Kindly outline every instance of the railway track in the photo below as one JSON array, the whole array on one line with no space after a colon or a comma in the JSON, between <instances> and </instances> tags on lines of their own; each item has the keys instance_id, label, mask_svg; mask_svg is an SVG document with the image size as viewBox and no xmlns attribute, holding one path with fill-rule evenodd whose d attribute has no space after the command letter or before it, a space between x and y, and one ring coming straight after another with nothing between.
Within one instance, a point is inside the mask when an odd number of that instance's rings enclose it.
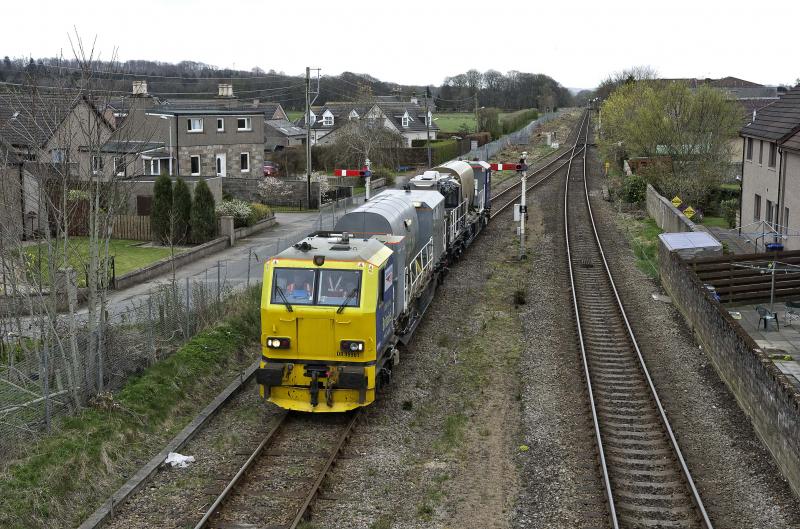
<instances>
[{"instance_id":1,"label":"railway track","mask_svg":"<svg viewBox=\"0 0 800 529\"><path fill-rule=\"evenodd\" d=\"M564 193L564 218L567 261L572 301L603 481L612 527L703 527L711 529L712 525L676 440L645 363L618 293L600 241L591 208L586 177L586 148L580 156L570 158ZM588 138L588 125L582 142L586 146Z\"/></svg>"},{"instance_id":2,"label":"railway track","mask_svg":"<svg viewBox=\"0 0 800 529\"><path fill-rule=\"evenodd\" d=\"M540 185L566 166L585 149L585 145L580 145L579 140L584 130L588 125L588 112L584 112L579 125L570 133L570 137L574 136L574 142L572 146L540 168L531 171L526 174L527 179L538 177L535 181L527 183L527 190L532 190ZM492 210L490 218L494 218L509 208L521 198L521 177L517 182L497 193L492 195ZM495 200L501 199L500 205L495 205Z\"/></svg>"},{"instance_id":3,"label":"railway track","mask_svg":"<svg viewBox=\"0 0 800 529\"><path fill-rule=\"evenodd\" d=\"M194 529L295 529L306 519L326 477L347 444L360 415L357 410L346 414L306 415L288 412L279 415L265 437L234 476L216 497Z\"/></svg>"}]
</instances>

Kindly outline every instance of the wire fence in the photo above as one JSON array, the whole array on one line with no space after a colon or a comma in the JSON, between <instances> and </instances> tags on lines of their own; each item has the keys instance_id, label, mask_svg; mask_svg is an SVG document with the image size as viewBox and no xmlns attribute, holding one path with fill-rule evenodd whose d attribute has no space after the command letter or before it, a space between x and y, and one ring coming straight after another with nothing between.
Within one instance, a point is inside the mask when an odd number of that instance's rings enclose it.
<instances>
[{"instance_id":1,"label":"wire fence","mask_svg":"<svg viewBox=\"0 0 800 529\"><path fill-rule=\"evenodd\" d=\"M77 311L74 319L65 313L47 318L46 313L25 317L13 317L0 314L0 454L22 438L34 438L49 430L54 420L79 409L99 393L120 388L128 378L169 355L199 332L224 318L232 297L250 287L261 283L266 260L291 246L315 230L331 230L339 218L365 201L365 195L360 195L325 204L315 218L310 214L304 227L254 244L239 245L224 258L197 273L179 272L175 280L170 277L155 284L146 292L122 301L115 300L115 292L109 291L105 322L102 326L90 328L86 308Z\"/></svg>"},{"instance_id":2,"label":"wire fence","mask_svg":"<svg viewBox=\"0 0 800 529\"><path fill-rule=\"evenodd\" d=\"M505 135L498 139L472 150L465 154L458 157L457 159L472 159L476 158L487 161L503 150L513 145L524 145L528 144L535 130L545 123L549 122L559 115L558 111L544 114L521 129L509 134Z\"/></svg>"}]
</instances>

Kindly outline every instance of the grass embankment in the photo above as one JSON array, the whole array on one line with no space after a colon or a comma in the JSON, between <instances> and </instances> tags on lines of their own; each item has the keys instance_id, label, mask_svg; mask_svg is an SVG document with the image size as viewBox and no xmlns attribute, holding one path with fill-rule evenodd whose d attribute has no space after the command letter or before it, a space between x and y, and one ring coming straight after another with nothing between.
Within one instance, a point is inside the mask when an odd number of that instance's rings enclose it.
<instances>
[{"instance_id":1,"label":"grass embankment","mask_svg":"<svg viewBox=\"0 0 800 529\"><path fill-rule=\"evenodd\" d=\"M656 224L652 218L648 218L641 220L631 218L626 220L626 229L636 260L637 267L650 277L655 278L659 278L658 265L658 235L664 232Z\"/></svg>"},{"instance_id":2,"label":"grass embankment","mask_svg":"<svg viewBox=\"0 0 800 529\"><path fill-rule=\"evenodd\" d=\"M145 246L142 241L119 239L112 239L109 243L109 255L114 257L115 272L117 276L142 268L171 255L170 247ZM67 251L69 264L76 272L79 286L85 286L86 282L85 271L88 266L89 245L87 237L70 237ZM47 280L48 261L46 248L34 245L25 249L30 259L29 272L34 279L38 277L40 264L43 280ZM185 251L185 248L175 248L175 254ZM57 251L61 256L63 247L59 243ZM59 256L59 260L64 258Z\"/></svg>"},{"instance_id":3,"label":"grass embankment","mask_svg":"<svg viewBox=\"0 0 800 529\"><path fill-rule=\"evenodd\" d=\"M716 227L724 229L729 229L730 227L726 219L722 217L708 216L704 216L700 224L710 227Z\"/></svg>"},{"instance_id":4,"label":"grass embankment","mask_svg":"<svg viewBox=\"0 0 800 529\"><path fill-rule=\"evenodd\" d=\"M0 527L11 529L27 529L75 527L182 428L243 368L257 357L253 352L259 336L259 314L260 286L230 299L228 312L231 316L221 324L198 335L166 359L145 370L140 376L133 378L118 392L96 398L93 404L76 415L61 420L50 434L29 446L20 446L20 453L0 465Z\"/></svg>"}]
</instances>

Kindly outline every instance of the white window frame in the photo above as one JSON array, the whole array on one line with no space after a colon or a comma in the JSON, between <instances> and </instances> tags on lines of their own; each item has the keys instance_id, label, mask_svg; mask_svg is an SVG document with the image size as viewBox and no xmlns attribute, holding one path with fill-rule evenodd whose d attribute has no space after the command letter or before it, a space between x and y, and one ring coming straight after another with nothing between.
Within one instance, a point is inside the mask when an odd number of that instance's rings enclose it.
<instances>
[{"instance_id":1,"label":"white window frame","mask_svg":"<svg viewBox=\"0 0 800 529\"><path fill-rule=\"evenodd\" d=\"M250 117L238 117L237 120L237 131L252 131L252 118ZM244 128L239 125L240 121L240 120L244 120L245 124Z\"/></svg>"},{"instance_id":2,"label":"white window frame","mask_svg":"<svg viewBox=\"0 0 800 529\"><path fill-rule=\"evenodd\" d=\"M113 166L113 171L116 176L125 176L126 167L125 156L114 156L112 164Z\"/></svg>"},{"instance_id":3,"label":"white window frame","mask_svg":"<svg viewBox=\"0 0 800 529\"><path fill-rule=\"evenodd\" d=\"M250 163L250 153L248 152L242 152L244 153L240 153L240 169L242 173L249 173L251 164ZM242 167L241 163L242 159L242 156L244 156L246 160L247 164L246 162L247 167L246 169Z\"/></svg>"},{"instance_id":4,"label":"white window frame","mask_svg":"<svg viewBox=\"0 0 800 529\"><path fill-rule=\"evenodd\" d=\"M203 118L187 118L187 133L202 133L204 127ZM199 128L194 127L197 124L199 124Z\"/></svg>"},{"instance_id":5,"label":"white window frame","mask_svg":"<svg viewBox=\"0 0 800 529\"><path fill-rule=\"evenodd\" d=\"M351 121L355 121L360 119L360 117L354 108L350 113L349 116L349 120Z\"/></svg>"},{"instance_id":6,"label":"white window frame","mask_svg":"<svg viewBox=\"0 0 800 529\"><path fill-rule=\"evenodd\" d=\"M334 116L332 115L323 115L323 126L326 127L332 127L334 124Z\"/></svg>"},{"instance_id":7,"label":"white window frame","mask_svg":"<svg viewBox=\"0 0 800 529\"><path fill-rule=\"evenodd\" d=\"M225 131L224 118L220 117L217 118L217 132L223 132ZM222 126L219 125L221 124Z\"/></svg>"},{"instance_id":8,"label":"white window frame","mask_svg":"<svg viewBox=\"0 0 800 529\"><path fill-rule=\"evenodd\" d=\"M96 175L97 174L102 171L103 167L103 160L102 156L98 155L92 155L90 159L92 173Z\"/></svg>"},{"instance_id":9,"label":"white window frame","mask_svg":"<svg viewBox=\"0 0 800 529\"><path fill-rule=\"evenodd\" d=\"M200 155L192 155L188 158L190 158L190 171L192 171L192 160L196 158L198 160L197 164L197 168L198 168L197 172L190 172L191 176L199 176L201 173L201 164Z\"/></svg>"},{"instance_id":10,"label":"white window frame","mask_svg":"<svg viewBox=\"0 0 800 529\"><path fill-rule=\"evenodd\" d=\"M153 158L149 160L149 174L152 176L160 176L161 172L161 159L157 158Z\"/></svg>"},{"instance_id":11,"label":"white window frame","mask_svg":"<svg viewBox=\"0 0 800 529\"><path fill-rule=\"evenodd\" d=\"M410 119L408 115L404 115L401 119L401 121L402 127L406 128L409 127L410 121Z\"/></svg>"}]
</instances>

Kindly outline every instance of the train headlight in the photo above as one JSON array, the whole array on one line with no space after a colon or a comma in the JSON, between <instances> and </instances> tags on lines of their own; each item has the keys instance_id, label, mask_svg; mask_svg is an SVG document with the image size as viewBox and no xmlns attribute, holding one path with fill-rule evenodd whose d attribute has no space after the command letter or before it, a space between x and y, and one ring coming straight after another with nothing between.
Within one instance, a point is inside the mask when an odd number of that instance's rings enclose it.
<instances>
[{"instance_id":1,"label":"train headlight","mask_svg":"<svg viewBox=\"0 0 800 529\"><path fill-rule=\"evenodd\" d=\"M364 351L364 342L360 341L343 340L341 343L341 352L352 354Z\"/></svg>"},{"instance_id":2,"label":"train headlight","mask_svg":"<svg viewBox=\"0 0 800 529\"><path fill-rule=\"evenodd\" d=\"M267 347L274 349L288 349L290 346L290 342L289 338L285 338L269 337L266 341Z\"/></svg>"}]
</instances>

